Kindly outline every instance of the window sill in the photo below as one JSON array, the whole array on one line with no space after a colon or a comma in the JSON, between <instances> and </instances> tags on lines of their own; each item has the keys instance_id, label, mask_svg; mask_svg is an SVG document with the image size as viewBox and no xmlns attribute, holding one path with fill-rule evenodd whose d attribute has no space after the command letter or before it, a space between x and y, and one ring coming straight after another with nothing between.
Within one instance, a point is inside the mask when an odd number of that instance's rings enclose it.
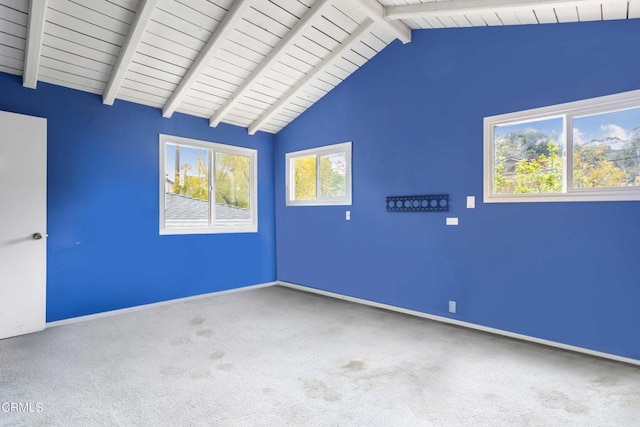
<instances>
[{"instance_id":1,"label":"window sill","mask_svg":"<svg viewBox=\"0 0 640 427\"><path fill-rule=\"evenodd\" d=\"M240 233L257 233L258 231L257 226L251 225L253 226L229 226L212 229L213 228L161 228L159 234L162 235L185 235L208 234L217 234Z\"/></svg>"},{"instance_id":2,"label":"window sill","mask_svg":"<svg viewBox=\"0 0 640 427\"><path fill-rule=\"evenodd\" d=\"M286 201L286 207L305 206L351 206L352 204L351 200L335 201L337 200L311 200L307 201Z\"/></svg>"},{"instance_id":3,"label":"window sill","mask_svg":"<svg viewBox=\"0 0 640 427\"><path fill-rule=\"evenodd\" d=\"M506 196L500 195L485 195L483 199L484 203L525 203L548 202L600 202L623 201L640 201L640 191L634 189L634 191L593 191L585 192L586 191L557 194L533 194L511 195Z\"/></svg>"}]
</instances>

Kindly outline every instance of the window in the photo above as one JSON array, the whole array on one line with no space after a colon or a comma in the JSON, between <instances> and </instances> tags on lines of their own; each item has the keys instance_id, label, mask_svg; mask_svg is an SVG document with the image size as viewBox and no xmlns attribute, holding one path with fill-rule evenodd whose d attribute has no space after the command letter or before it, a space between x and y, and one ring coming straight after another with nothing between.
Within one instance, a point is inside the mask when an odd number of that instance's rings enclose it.
<instances>
[{"instance_id":1,"label":"window","mask_svg":"<svg viewBox=\"0 0 640 427\"><path fill-rule=\"evenodd\" d=\"M192 234L246 232L257 232L257 151L250 149L160 134L160 234Z\"/></svg>"},{"instance_id":2,"label":"window","mask_svg":"<svg viewBox=\"0 0 640 427\"><path fill-rule=\"evenodd\" d=\"M640 200L640 90L625 93L525 111L484 118L484 202L584 201Z\"/></svg>"},{"instance_id":3,"label":"window","mask_svg":"<svg viewBox=\"0 0 640 427\"><path fill-rule=\"evenodd\" d=\"M286 180L287 186L286 191L287 197L286 202L287 206L304 205L351 205L351 142L338 144L290 153L286 153Z\"/></svg>"}]
</instances>

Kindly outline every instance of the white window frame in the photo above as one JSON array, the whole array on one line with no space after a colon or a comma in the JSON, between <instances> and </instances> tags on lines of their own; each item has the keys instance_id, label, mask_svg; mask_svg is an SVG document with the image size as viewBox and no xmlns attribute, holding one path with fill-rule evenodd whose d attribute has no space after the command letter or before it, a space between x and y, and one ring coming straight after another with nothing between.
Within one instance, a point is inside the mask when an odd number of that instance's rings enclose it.
<instances>
[{"instance_id":1,"label":"white window frame","mask_svg":"<svg viewBox=\"0 0 640 427\"><path fill-rule=\"evenodd\" d=\"M286 155L286 192L286 206L325 206L334 205L339 206L352 204L352 141L342 143L324 146L288 153ZM316 193L320 188L320 157L339 153L346 153L346 176L345 195L340 197L318 197L312 200L296 200L294 196L295 187L293 182L295 175L292 170L294 158L316 155Z\"/></svg>"},{"instance_id":2,"label":"white window frame","mask_svg":"<svg viewBox=\"0 0 640 427\"><path fill-rule=\"evenodd\" d=\"M600 114L636 108L640 108L640 90L617 94L539 108L488 117L484 117L484 172L483 176L484 188L484 203L545 202L589 201L633 201L640 200L640 187L618 187L594 189L573 189L573 119L580 116ZM495 151L494 147L496 126L512 125L555 118L563 118L563 132L561 136L561 146L564 165L562 193L518 194L497 194L493 193L495 177Z\"/></svg>"},{"instance_id":3,"label":"white window frame","mask_svg":"<svg viewBox=\"0 0 640 427\"><path fill-rule=\"evenodd\" d=\"M257 150L253 149L169 135L159 134L159 159L160 163L159 184L160 191L159 204L159 235L211 234L226 233L252 233L258 231L258 199ZM174 144L208 150L208 157L210 162L209 175L210 186L209 191L210 215L208 227L165 227L165 183L166 149L167 144ZM214 182L215 172L215 153L220 153L245 156L250 158L250 212L251 216L249 222L240 222L226 221L222 224L215 221L215 186Z\"/></svg>"}]
</instances>

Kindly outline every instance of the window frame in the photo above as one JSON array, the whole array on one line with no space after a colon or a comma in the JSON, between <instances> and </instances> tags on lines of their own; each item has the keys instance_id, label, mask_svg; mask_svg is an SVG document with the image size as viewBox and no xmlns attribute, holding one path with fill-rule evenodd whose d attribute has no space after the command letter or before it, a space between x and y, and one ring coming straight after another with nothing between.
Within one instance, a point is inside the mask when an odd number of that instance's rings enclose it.
<instances>
[{"instance_id":1,"label":"window frame","mask_svg":"<svg viewBox=\"0 0 640 427\"><path fill-rule=\"evenodd\" d=\"M352 205L352 141L346 142L286 153L285 158L286 206L345 206ZM339 153L346 153L346 172L345 195L338 197L318 197L318 193L321 187L320 161L320 157ZM293 180L296 174L292 173L293 161L295 158L311 156L316 155L316 199L310 200L297 200L293 198L293 192L295 188Z\"/></svg>"},{"instance_id":2,"label":"window frame","mask_svg":"<svg viewBox=\"0 0 640 427\"><path fill-rule=\"evenodd\" d=\"M195 139L164 134L159 134L159 235L217 234L226 233L258 233L258 176L257 172L258 152L254 149ZM165 222L165 186L166 164L166 150L167 144L171 144L207 150L207 156L209 160L209 227L166 227ZM223 224L216 224L215 217L215 154L220 153L249 157L251 174L249 186L250 222L227 222Z\"/></svg>"},{"instance_id":3,"label":"window frame","mask_svg":"<svg viewBox=\"0 0 640 427\"><path fill-rule=\"evenodd\" d=\"M573 188L573 118L591 115L604 114L629 109L640 108L640 90L627 92L538 108L493 116L484 117L483 167L484 165L483 177L484 203L552 202L589 201L635 201L640 200L640 187L616 187L593 189L581 189ZM495 174L495 127L502 125L513 125L544 120L554 118L563 118L563 129L560 146L563 159L563 192L559 193L494 194Z\"/></svg>"}]
</instances>

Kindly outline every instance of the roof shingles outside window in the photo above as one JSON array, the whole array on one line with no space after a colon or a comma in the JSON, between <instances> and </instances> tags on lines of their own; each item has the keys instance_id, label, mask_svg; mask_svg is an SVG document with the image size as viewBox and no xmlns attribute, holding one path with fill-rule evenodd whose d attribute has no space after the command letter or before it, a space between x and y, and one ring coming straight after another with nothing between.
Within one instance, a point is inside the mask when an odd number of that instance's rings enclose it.
<instances>
[{"instance_id":1,"label":"roof shingles outside window","mask_svg":"<svg viewBox=\"0 0 640 427\"><path fill-rule=\"evenodd\" d=\"M205 200L197 199L176 194L167 193L165 196L166 204L165 217L166 225L171 227L188 226L207 226L209 214L209 202ZM216 219L231 220L243 220L248 221L251 219L249 210L239 207L215 203L215 215Z\"/></svg>"}]
</instances>

